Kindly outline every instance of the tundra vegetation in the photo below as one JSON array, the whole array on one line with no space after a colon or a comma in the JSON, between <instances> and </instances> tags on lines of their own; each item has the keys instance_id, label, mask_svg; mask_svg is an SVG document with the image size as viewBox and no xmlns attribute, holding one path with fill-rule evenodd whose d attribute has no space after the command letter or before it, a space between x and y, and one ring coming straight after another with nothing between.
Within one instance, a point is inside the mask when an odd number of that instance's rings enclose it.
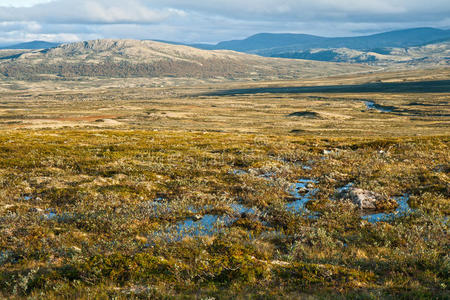
<instances>
[{"instance_id":1,"label":"tundra vegetation","mask_svg":"<svg viewBox=\"0 0 450 300\"><path fill-rule=\"evenodd\" d=\"M415 299L448 299L450 262L448 233L450 152L448 92L432 93L331 93L226 95L214 96L214 92L237 88L260 87L265 83L240 83L221 85L178 86L153 88L147 87L110 88L107 82L103 87L66 88L72 83L44 83L26 90L22 81L4 81L1 86L0 127L0 296L6 298L54 299L59 298L101 299L190 298L274 298L367 299L392 298ZM374 193L382 199L373 211L367 211L339 198L340 190L349 186ZM378 81L409 80L404 73L323 79L302 83L328 85ZM440 75L448 79L448 70L410 73L424 79ZM398 214L398 199L404 199L410 208ZM293 204L301 198L307 199L298 210ZM372 213L386 213L380 219L369 219ZM267 86L283 86L301 83L272 83ZM378 106L367 107L367 101Z\"/></svg>"}]
</instances>

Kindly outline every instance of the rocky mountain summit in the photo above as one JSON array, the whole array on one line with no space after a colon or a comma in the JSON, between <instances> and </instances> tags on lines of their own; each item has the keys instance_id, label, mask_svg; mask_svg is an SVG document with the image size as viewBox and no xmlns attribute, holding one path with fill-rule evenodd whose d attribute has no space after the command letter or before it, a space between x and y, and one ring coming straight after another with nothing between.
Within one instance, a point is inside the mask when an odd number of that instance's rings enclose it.
<instances>
[{"instance_id":1,"label":"rocky mountain summit","mask_svg":"<svg viewBox=\"0 0 450 300\"><path fill-rule=\"evenodd\" d=\"M175 45L152 41L124 40L105 39L65 44L54 48L24 52L0 59L0 74L7 77L23 78L49 76L55 76L61 78L85 76L98 77L192 77L199 78L222 77L230 79L289 79L362 72L370 70L366 66L274 58L263 57L226 50L211 51L198 49L181 45Z\"/></svg>"}]
</instances>

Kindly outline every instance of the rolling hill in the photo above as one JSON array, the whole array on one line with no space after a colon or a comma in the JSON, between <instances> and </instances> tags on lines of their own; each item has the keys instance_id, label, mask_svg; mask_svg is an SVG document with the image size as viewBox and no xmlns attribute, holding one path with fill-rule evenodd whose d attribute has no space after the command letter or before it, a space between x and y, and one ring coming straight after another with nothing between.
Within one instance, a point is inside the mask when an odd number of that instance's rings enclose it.
<instances>
[{"instance_id":1,"label":"rolling hill","mask_svg":"<svg viewBox=\"0 0 450 300\"><path fill-rule=\"evenodd\" d=\"M265 33L257 34L245 39L228 41L221 42L215 45L196 44L192 46L207 49L224 49L237 51L257 54L267 56L274 56L281 53L300 51L319 48L324 49L345 48L357 50L365 50L377 48L396 47L408 47L421 46L450 39L450 30L444 30L432 28L415 28L411 29L393 31L365 36L349 37L325 37L303 34L291 34Z\"/></svg>"},{"instance_id":2,"label":"rolling hill","mask_svg":"<svg viewBox=\"0 0 450 300\"><path fill-rule=\"evenodd\" d=\"M208 51L185 46L168 44L152 41L122 40L95 40L66 44L50 49L27 51L0 59L0 74L5 77L29 79L50 78L70 78L83 76L100 77L189 77L202 78L221 77L229 79L250 79L298 78L326 76L348 73L363 72L371 69L366 66L274 58L270 58L224 50L216 51Z\"/></svg>"},{"instance_id":3,"label":"rolling hill","mask_svg":"<svg viewBox=\"0 0 450 300\"><path fill-rule=\"evenodd\" d=\"M346 48L324 49L313 49L302 51L296 51L274 54L273 57L279 57L300 59L322 61L326 61L352 63L361 63L379 66L419 66L423 65L432 66L450 65L450 42L443 43L437 43L419 47L399 48L378 48L367 50L357 50Z\"/></svg>"}]
</instances>

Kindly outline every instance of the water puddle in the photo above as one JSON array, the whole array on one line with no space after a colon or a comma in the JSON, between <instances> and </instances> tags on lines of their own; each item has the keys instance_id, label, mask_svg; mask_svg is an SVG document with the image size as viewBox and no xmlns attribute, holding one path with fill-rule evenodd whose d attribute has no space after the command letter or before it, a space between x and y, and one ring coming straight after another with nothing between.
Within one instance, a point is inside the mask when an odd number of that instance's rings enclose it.
<instances>
[{"instance_id":1,"label":"water puddle","mask_svg":"<svg viewBox=\"0 0 450 300\"><path fill-rule=\"evenodd\" d=\"M248 174L248 172L243 170L235 169L237 170L232 170L229 172L230 174L239 175L243 175Z\"/></svg>"},{"instance_id":2,"label":"water puddle","mask_svg":"<svg viewBox=\"0 0 450 300\"><path fill-rule=\"evenodd\" d=\"M184 220L180 222L175 225L175 230L181 237L190 236L208 236L219 233L221 231L231 224L233 220L231 217L227 216L209 215L210 214L202 216L200 219L189 218Z\"/></svg>"},{"instance_id":3,"label":"water puddle","mask_svg":"<svg viewBox=\"0 0 450 300\"><path fill-rule=\"evenodd\" d=\"M269 173L265 173L257 176L260 178L262 178L267 180L271 180L275 178L276 177L276 173L272 172L267 172Z\"/></svg>"},{"instance_id":4,"label":"water puddle","mask_svg":"<svg viewBox=\"0 0 450 300\"><path fill-rule=\"evenodd\" d=\"M393 212L389 213L383 212L379 212L367 214L363 215L361 218L368 221L372 223L389 220L394 218L403 216L409 214L413 211L408 204L409 196L405 195L403 196L394 198L398 204L397 209ZM347 191L355 185L352 182L335 190L340 194Z\"/></svg>"},{"instance_id":5,"label":"water puddle","mask_svg":"<svg viewBox=\"0 0 450 300\"><path fill-rule=\"evenodd\" d=\"M14 252L13 252L9 250L3 250L5 251L0 251L0 265L3 265L9 262L16 262L16 259L14 257Z\"/></svg>"},{"instance_id":6,"label":"water puddle","mask_svg":"<svg viewBox=\"0 0 450 300\"><path fill-rule=\"evenodd\" d=\"M233 203L229 206L235 216L225 215L206 214L204 215L198 214L200 210L190 207L189 211L197 215L185 219L175 224L171 229L175 231L181 239L182 238L188 236L194 237L195 236L210 236L221 232L231 225L234 222L244 215L256 215L257 213L256 209L248 207L239 203ZM208 210L212 208L206 205L203 209Z\"/></svg>"},{"instance_id":7,"label":"water puddle","mask_svg":"<svg viewBox=\"0 0 450 300\"><path fill-rule=\"evenodd\" d=\"M344 186L337 189L337 192L340 194L347 191L352 187L355 185L352 183L348 183L348 184Z\"/></svg>"},{"instance_id":8,"label":"water puddle","mask_svg":"<svg viewBox=\"0 0 450 300\"><path fill-rule=\"evenodd\" d=\"M388 213L378 213L370 214L362 216L362 219L364 219L372 223L374 223L382 221L388 221L398 217L404 216L409 214L413 212L413 211L408 204L409 197L406 195L404 196L395 198L399 206L398 207L395 211L396 212Z\"/></svg>"},{"instance_id":9,"label":"water puddle","mask_svg":"<svg viewBox=\"0 0 450 300\"><path fill-rule=\"evenodd\" d=\"M241 204L237 203L234 203L230 205L230 206L233 211L234 212L241 215L244 214L256 214L256 213L255 209L247 207Z\"/></svg>"},{"instance_id":10,"label":"water puddle","mask_svg":"<svg viewBox=\"0 0 450 300\"><path fill-rule=\"evenodd\" d=\"M286 204L286 209L293 212L298 213L304 212L309 213L305 206L307 202L309 202L312 198L318 191L315 187L314 189L314 184L318 183L318 181L310 179L299 179L295 186L290 193L295 200L291 202Z\"/></svg>"},{"instance_id":11,"label":"water puddle","mask_svg":"<svg viewBox=\"0 0 450 300\"><path fill-rule=\"evenodd\" d=\"M20 199L17 200L22 201L28 202L35 201L41 201L42 199L40 197L32 195L33 194L25 194L18 198Z\"/></svg>"},{"instance_id":12,"label":"water puddle","mask_svg":"<svg viewBox=\"0 0 450 300\"><path fill-rule=\"evenodd\" d=\"M54 220L59 218L60 217L55 210L51 209L47 209L45 213L43 214L43 218L47 220Z\"/></svg>"},{"instance_id":13,"label":"water puddle","mask_svg":"<svg viewBox=\"0 0 450 300\"><path fill-rule=\"evenodd\" d=\"M207 206L202 209L197 209L193 207L188 208L190 212L197 215L184 219L169 227L167 233L174 232L177 236L176 240L180 240L185 237L210 236L217 234L225 230L240 218L252 215L260 220L261 212L256 208L251 208L239 203L233 203L228 206L233 211L231 215L206 214L201 216L200 210L211 210L211 207ZM314 186L319 182L313 179L299 179L292 188L290 193L294 200L285 205L286 210L295 213L305 214L309 218L318 218L318 213L309 211L305 206L319 190ZM375 213L362 216L362 218L373 223L404 215L413 211L408 204L408 196L396 198L399 205L396 211L391 213ZM338 189L338 193L347 190L354 185L350 183ZM158 202L155 201L156 207ZM269 227L269 224L264 225Z\"/></svg>"},{"instance_id":14,"label":"water puddle","mask_svg":"<svg viewBox=\"0 0 450 300\"><path fill-rule=\"evenodd\" d=\"M390 106L385 106L379 105L372 101L364 101L365 104L367 109L372 110L377 110L381 112L392 112L394 109L394 107Z\"/></svg>"}]
</instances>

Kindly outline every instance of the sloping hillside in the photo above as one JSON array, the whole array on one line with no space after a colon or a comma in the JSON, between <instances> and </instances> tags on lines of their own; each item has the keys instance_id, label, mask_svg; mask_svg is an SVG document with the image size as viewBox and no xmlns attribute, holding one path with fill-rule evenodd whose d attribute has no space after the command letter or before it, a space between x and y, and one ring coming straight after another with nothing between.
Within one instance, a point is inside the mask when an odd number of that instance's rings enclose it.
<instances>
[{"instance_id":1,"label":"sloping hillside","mask_svg":"<svg viewBox=\"0 0 450 300\"><path fill-rule=\"evenodd\" d=\"M377 48L364 51L346 48L326 49L314 49L303 51L296 51L277 54L273 56L279 57L301 59L321 61L326 61L352 63L363 63L380 66L393 65L405 65L414 66L418 65L439 66L450 64L450 42L437 43L419 47L401 48Z\"/></svg>"},{"instance_id":2,"label":"sloping hillside","mask_svg":"<svg viewBox=\"0 0 450 300\"><path fill-rule=\"evenodd\" d=\"M91 41L65 44L55 48L25 52L10 58L0 60L0 74L7 77L30 79L52 76L62 78L83 76L100 77L196 77L200 78L225 77L230 79L249 78L263 79L284 78L299 78L325 76L366 71L371 69L364 66L262 57L229 51L211 51L196 49L188 46L174 45L151 41L121 40L95 40Z\"/></svg>"}]
</instances>

